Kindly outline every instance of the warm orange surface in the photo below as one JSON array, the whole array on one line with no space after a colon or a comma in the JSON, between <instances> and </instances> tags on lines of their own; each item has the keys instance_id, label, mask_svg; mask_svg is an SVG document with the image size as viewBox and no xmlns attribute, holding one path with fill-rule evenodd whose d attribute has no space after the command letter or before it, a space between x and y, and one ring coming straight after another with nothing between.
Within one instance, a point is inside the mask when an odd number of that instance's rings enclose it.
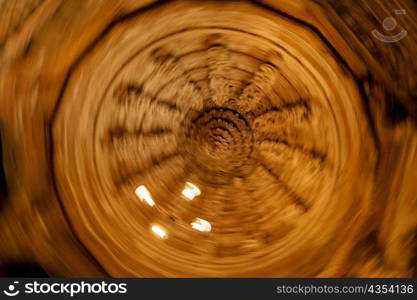
<instances>
[{"instance_id":1,"label":"warm orange surface","mask_svg":"<svg viewBox=\"0 0 417 300\"><path fill-rule=\"evenodd\" d=\"M417 275L417 101L417 67L413 55L417 45L416 4L412 1L283 1L110 1L0 0L0 121L4 175L0 214L0 267L19 262L38 263L50 276L179 277L411 277Z\"/></svg>"}]
</instances>

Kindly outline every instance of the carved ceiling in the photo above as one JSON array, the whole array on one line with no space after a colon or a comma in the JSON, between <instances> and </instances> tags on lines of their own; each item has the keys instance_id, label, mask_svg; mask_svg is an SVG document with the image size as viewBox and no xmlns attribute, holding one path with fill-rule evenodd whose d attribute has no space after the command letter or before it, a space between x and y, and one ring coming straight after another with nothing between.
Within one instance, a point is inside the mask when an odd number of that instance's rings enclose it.
<instances>
[{"instance_id":1,"label":"carved ceiling","mask_svg":"<svg viewBox=\"0 0 417 300\"><path fill-rule=\"evenodd\" d=\"M416 4L411 1L379 1L371 5L369 1L220 1L26 1L17 2L0 1L3 8L0 23L0 119L5 182L0 213L1 261L36 261L52 276L179 277L407 277L416 275L417 227L417 139L416 64L412 57L416 45ZM380 39L392 32L400 34L388 42Z\"/></svg>"}]
</instances>

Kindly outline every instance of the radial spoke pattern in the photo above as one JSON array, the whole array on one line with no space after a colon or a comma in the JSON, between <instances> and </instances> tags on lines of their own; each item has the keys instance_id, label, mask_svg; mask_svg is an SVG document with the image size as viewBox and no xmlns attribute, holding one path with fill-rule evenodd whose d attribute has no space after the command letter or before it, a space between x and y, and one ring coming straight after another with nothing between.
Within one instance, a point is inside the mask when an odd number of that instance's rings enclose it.
<instances>
[{"instance_id":1,"label":"radial spoke pattern","mask_svg":"<svg viewBox=\"0 0 417 300\"><path fill-rule=\"evenodd\" d=\"M349 117L362 114L357 88L349 73L345 73L318 36L295 21L249 4L227 3L220 14L214 4L197 2L193 4L167 4L118 24L96 45L94 53L84 59L69 81L54 129L58 139L56 169L67 174L68 180L59 183L71 219L81 220L76 230L91 233L84 241L90 250L108 254L97 259L115 275L172 276L268 276L279 270L288 275L295 274L300 265L311 265L310 273L314 274L325 267L326 256L302 255L306 250L329 246L345 228L348 213L360 208L343 201L354 188L354 180L345 180L351 173L342 171L347 167L358 168L363 154L361 145L352 141L352 136L368 134L366 126L346 123ZM332 216L327 210L339 206L339 217ZM165 20L172 22L173 26L165 26ZM315 228L325 228L319 234ZM193 5L202 9L192 10Z\"/></svg>"}]
</instances>

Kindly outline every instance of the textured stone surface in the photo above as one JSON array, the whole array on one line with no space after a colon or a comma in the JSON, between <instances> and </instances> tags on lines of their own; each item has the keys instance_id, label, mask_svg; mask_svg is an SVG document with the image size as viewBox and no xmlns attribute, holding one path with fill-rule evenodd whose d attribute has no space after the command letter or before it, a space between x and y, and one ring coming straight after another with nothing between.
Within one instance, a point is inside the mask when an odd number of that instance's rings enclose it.
<instances>
[{"instance_id":1,"label":"textured stone surface","mask_svg":"<svg viewBox=\"0 0 417 300\"><path fill-rule=\"evenodd\" d=\"M416 274L417 190L416 186L417 148L415 86L416 76L412 53L416 43L415 4L410 1L396 1L403 6L398 8L389 1L378 1L374 6L363 0L353 4L349 1L167 1L51 1L45 0L29 13L33 0L7 10L1 23L3 46L0 50L0 112L5 172L9 190L0 214L1 261L31 259L39 263L52 275L63 276L273 277L412 276ZM371 31L376 28L382 31L382 20L401 7L408 14L396 17L401 28L407 28L408 36L394 44L383 43L372 36ZM135 189L142 184L149 190L155 205L150 207L135 195ZM190 202L181 193L187 181L200 188L201 194ZM189 225L197 217L211 222L211 232L198 232ZM169 236L164 239L156 238L149 229L156 224L164 228Z\"/></svg>"}]
</instances>

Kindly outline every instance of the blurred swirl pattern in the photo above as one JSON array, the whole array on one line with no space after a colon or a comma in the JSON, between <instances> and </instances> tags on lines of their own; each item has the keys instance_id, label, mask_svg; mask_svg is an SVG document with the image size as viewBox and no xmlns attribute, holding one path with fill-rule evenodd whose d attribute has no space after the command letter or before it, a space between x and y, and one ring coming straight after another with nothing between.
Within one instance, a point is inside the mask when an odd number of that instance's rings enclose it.
<instances>
[{"instance_id":1,"label":"blurred swirl pattern","mask_svg":"<svg viewBox=\"0 0 417 300\"><path fill-rule=\"evenodd\" d=\"M417 277L417 66L412 54L417 45L417 4L413 1L264 0L260 1L115 1L2 0L0 4L0 122L3 163L0 215L0 265L25 262L36 263L50 276L180 277Z\"/></svg>"}]
</instances>

